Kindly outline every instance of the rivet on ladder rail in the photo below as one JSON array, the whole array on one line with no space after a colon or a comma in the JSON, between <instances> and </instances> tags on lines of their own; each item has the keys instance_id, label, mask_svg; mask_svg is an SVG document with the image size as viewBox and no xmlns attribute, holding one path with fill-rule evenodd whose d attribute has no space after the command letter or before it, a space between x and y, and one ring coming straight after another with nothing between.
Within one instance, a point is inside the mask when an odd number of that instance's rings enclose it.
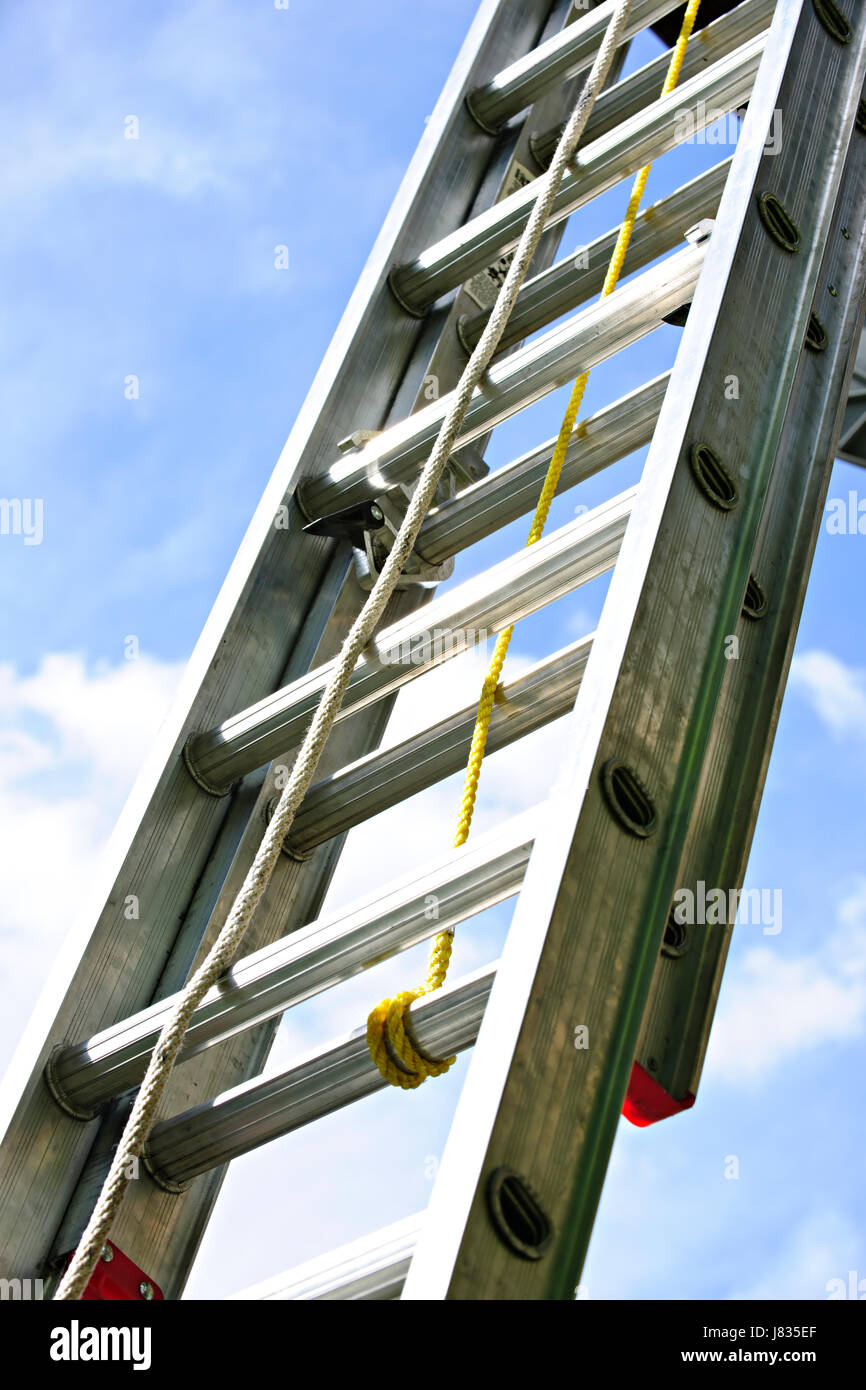
<instances>
[{"instance_id":1,"label":"rivet on ladder rail","mask_svg":"<svg viewBox=\"0 0 866 1390\"><path fill-rule=\"evenodd\" d=\"M774 242L789 254L795 253L800 245L800 233L794 221L779 199L772 192L765 192L758 197L758 213L763 225Z\"/></svg>"},{"instance_id":2,"label":"rivet on ladder rail","mask_svg":"<svg viewBox=\"0 0 866 1390\"><path fill-rule=\"evenodd\" d=\"M648 793L633 771L621 759L611 758L606 761L601 770L601 785L608 807L624 829L637 838L646 838L655 832L657 822L655 809Z\"/></svg>"},{"instance_id":3,"label":"rivet on ladder rail","mask_svg":"<svg viewBox=\"0 0 866 1390\"><path fill-rule=\"evenodd\" d=\"M689 934L687 925L678 921L675 915L675 910L672 906L666 924L661 949L661 953L668 958L677 959L682 957L689 948L691 939Z\"/></svg>"},{"instance_id":4,"label":"rivet on ladder rail","mask_svg":"<svg viewBox=\"0 0 866 1390\"><path fill-rule=\"evenodd\" d=\"M696 482L706 497L716 508L726 511L732 510L738 503L738 492L735 482L713 449L705 443L699 443L692 446L689 453L690 466Z\"/></svg>"},{"instance_id":5,"label":"rivet on ladder rail","mask_svg":"<svg viewBox=\"0 0 866 1390\"><path fill-rule=\"evenodd\" d=\"M487 1182L487 1204L493 1225L502 1242L514 1253L528 1260L540 1260L551 1245L553 1234L552 1226L537 1197L524 1179L509 1166L500 1166L492 1172Z\"/></svg>"},{"instance_id":6,"label":"rivet on ladder rail","mask_svg":"<svg viewBox=\"0 0 866 1390\"><path fill-rule=\"evenodd\" d=\"M161 1288L117 1246L107 1241L92 1274L81 1296L81 1301L165 1301ZM67 1266L73 1255L74 1251L60 1257L60 1263Z\"/></svg>"},{"instance_id":7,"label":"rivet on ladder rail","mask_svg":"<svg viewBox=\"0 0 866 1390\"><path fill-rule=\"evenodd\" d=\"M824 28L834 39L843 44L848 44L851 40L853 33L850 23L833 0L813 0L813 7L819 21Z\"/></svg>"},{"instance_id":8,"label":"rivet on ladder rail","mask_svg":"<svg viewBox=\"0 0 866 1390\"><path fill-rule=\"evenodd\" d=\"M819 318L812 311L805 339L805 347L809 350L816 353L825 351L829 343L825 327Z\"/></svg>"},{"instance_id":9,"label":"rivet on ladder rail","mask_svg":"<svg viewBox=\"0 0 866 1390\"><path fill-rule=\"evenodd\" d=\"M765 617L768 607L766 596L754 575L750 574L742 606L742 615L748 619L755 621Z\"/></svg>"}]
</instances>

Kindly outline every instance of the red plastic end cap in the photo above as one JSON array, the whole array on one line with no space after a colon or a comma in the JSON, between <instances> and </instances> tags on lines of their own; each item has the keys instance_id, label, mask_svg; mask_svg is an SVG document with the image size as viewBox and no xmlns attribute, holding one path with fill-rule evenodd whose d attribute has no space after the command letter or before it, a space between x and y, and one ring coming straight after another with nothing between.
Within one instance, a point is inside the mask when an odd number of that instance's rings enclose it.
<instances>
[{"instance_id":1,"label":"red plastic end cap","mask_svg":"<svg viewBox=\"0 0 866 1390\"><path fill-rule=\"evenodd\" d=\"M695 1104L695 1096L689 1093L681 1100L674 1099L639 1063L634 1062L622 1113L631 1123L639 1127L645 1127L674 1114L690 1109Z\"/></svg>"},{"instance_id":2,"label":"red plastic end cap","mask_svg":"<svg viewBox=\"0 0 866 1390\"><path fill-rule=\"evenodd\" d=\"M89 1281L81 1296L81 1301L164 1301L164 1296L161 1290L148 1275L136 1266L116 1245L108 1241ZM111 1251L110 1258L106 1258L106 1251ZM67 1265L75 1252L71 1252Z\"/></svg>"}]
</instances>

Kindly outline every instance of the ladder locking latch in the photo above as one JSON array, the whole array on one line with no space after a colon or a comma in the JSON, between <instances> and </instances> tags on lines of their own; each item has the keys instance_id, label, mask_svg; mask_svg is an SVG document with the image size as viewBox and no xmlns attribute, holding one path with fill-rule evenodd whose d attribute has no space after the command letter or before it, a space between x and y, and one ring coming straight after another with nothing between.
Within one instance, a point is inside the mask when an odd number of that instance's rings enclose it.
<instances>
[{"instance_id":1,"label":"ladder locking latch","mask_svg":"<svg viewBox=\"0 0 866 1390\"><path fill-rule=\"evenodd\" d=\"M403 520L404 509L396 499L385 496L348 507L312 521L303 527L304 533L320 536L329 536L350 541L353 547L356 578L363 589L372 589L387 559ZM433 587L452 573L454 565L453 556L438 565L428 564L416 550L408 558L397 584L398 589L412 586Z\"/></svg>"},{"instance_id":2,"label":"ladder locking latch","mask_svg":"<svg viewBox=\"0 0 866 1390\"><path fill-rule=\"evenodd\" d=\"M408 485L399 485L390 492L312 520L302 528L305 533L350 541L353 547L356 578L364 590L372 589L390 552L406 513L414 489ZM448 502L467 486L480 481L490 470L477 450L470 444L457 451L450 459L438 487L434 507ZM405 589L414 586L433 587L451 576L455 564L452 555L439 563L428 563L417 544L406 562L396 587ZM337 445L342 453L361 452L369 441L382 433L378 430L358 429Z\"/></svg>"}]
</instances>

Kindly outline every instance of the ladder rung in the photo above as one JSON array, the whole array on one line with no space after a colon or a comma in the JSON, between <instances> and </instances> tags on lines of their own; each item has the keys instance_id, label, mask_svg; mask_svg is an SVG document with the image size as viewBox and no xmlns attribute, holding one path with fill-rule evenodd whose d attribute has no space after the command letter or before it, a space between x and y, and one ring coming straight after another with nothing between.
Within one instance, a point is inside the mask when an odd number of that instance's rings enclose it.
<instances>
[{"instance_id":1,"label":"ladder rung","mask_svg":"<svg viewBox=\"0 0 866 1390\"><path fill-rule=\"evenodd\" d=\"M156 1181L170 1191L184 1186L193 1178L387 1086L369 1054L365 1023L350 1034L308 1054L277 1077L245 1083L206 1103L164 1121L153 1128L145 1152L145 1164ZM420 1049L430 1056L450 1056L474 1044L497 968L494 962L414 1002L407 1011L412 1033Z\"/></svg>"},{"instance_id":2,"label":"ladder rung","mask_svg":"<svg viewBox=\"0 0 866 1390\"><path fill-rule=\"evenodd\" d=\"M500 350L516 343L592 298L602 289L610 257L620 233L618 225L582 248L580 262L574 253L527 282L519 294L500 343ZM731 163L728 159L704 173L669 196L644 209L637 219L623 268L623 277L643 268L682 242L683 232L703 218L715 217ZM460 336L467 348L474 349L489 318L489 310L463 317L459 324Z\"/></svg>"},{"instance_id":3,"label":"ladder rung","mask_svg":"<svg viewBox=\"0 0 866 1390\"><path fill-rule=\"evenodd\" d=\"M428 513L417 540L417 550L431 563L436 565L534 509L556 442L553 438L507 464ZM671 374L665 373L583 420L568 445L556 494L565 491L650 442Z\"/></svg>"},{"instance_id":4,"label":"ladder rung","mask_svg":"<svg viewBox=\"0 0 866 1390\"><path fill-rule=\"evenodd\" d=\"M518 892L531 850L537 813L529 810L456 852L451 850L374 895L341 909L238 961L224 979L207 994L193 1016L180 1056L182 1061L355 976L377 962L409 948ZM173 995L83 1041L59 1050L52 1058L49 1083L60 1102L75 1111L87 1114L111 1097L123 1093L140 1082L161 1029L179 996ZM430 919L431 894L435 897L437 916Z\"/></svg>"},{"instance_id":5,"label":"ladder rung","mask_svg":"<svg viewBox=\"0 0 866 1390\"><path fill-rule=\"evenodd\" d=\"M338 719L380 699L432 668L474 646L487 636L545 606L613 567L636 492L630 489L458 587L408 617L388 627L374 639L374 657L360 660L349 682ZM299 744L334 668L332 660L208 731L192 737L183 752L188 769L200 786L214 795L224 795L236 780Z\"/></svg>"},{"instance_id":6,"label":"ladder rung","mask_svg":"<svg viewBox=\"0 0 866 1390\"><path fill-rule=\"evenodd\" d=\"M328 840L460 770L465 765L477 716L477 697L472 704L394 747L371 753L311 787L292 826L287 845L291 852L302 855L324 841ZM504 689L501 702L494 706L486 746L487 756L566 714L574 702L592 645L592 634L533 666Z\"/></svg>"},{"instance_id":7,"label":"ladder rung","mask_svg":"<svg viewBox=\"0 0 866 1390\"><path fill-rule=\"evenodd\" d=\"M532 342L493 364L470 401L455 449L490 431L493 427L657 328L667 314L691 300L701 270L708 242L688 246L619 289L609 297L586 308ZM393 484L415 482L453 400L451 392L393 425L352 456L335 461L327 471L298 489L298 501L311 520L371 498Z\"/></svg>"},{"instance_id":8,"label":"ladder rung","mask_svg":"<svg viewBox=\"0 0 866 1390\"><path fill-rule=\"evenodd\" d=\"M380 1301L397 1299L402 1289L424 1218L424 1213L418 1213L389 1226L231 1296L227 1301L248 1300L253 1301Z\"/></svg>"},{"instance_id":9,"label":"ladder rung","mask_svg":"<svg viewBox=\"0 0 866 1390\"><path fill-rule=\"evenodd\" d=\"M549 224L554 225L637 169L667 152L684 139L684 129L694 133L748 100L766 38L762 33L698 74L676 90L578 151L553 203ZM516 246L537 191L533 182L502 200L392 272L390 284L399 300L411 313L422 313L443 294L463 283Z\"/></svg>"},{"instance_id":10,"label":"ladder rung","mask_svg":"<svg viewBox=\"0 0 866 1390\"><path fill-rule=\"evenodd\" d=\"M738 46L766 30L771 21L777 0L745 0L736 8L702 29L689 40L681 72L681 82L685 83L711 63L731 52ZM670 60L669 52L662 54L600 95L588 122L582 139L585 145L641 111L656 98L661 90ZM563 127L559 126L531 138L531 150L541 166L546 167L553 155Z\"/></svg>"},{"instance_id":11,"label":"ladder rung","mask_svg":"<svg viewBox=\"0 0 866 1390\"><path fill-rule=\"evenodd\" d=\"M614 0L608 0L496 74L494 78L471 91L466 98L467 107L482 128L495 134L506 121L535 102L550 89L592 66L614 10ZM675 9L683 0L636 0L622 35L626 41Z\"/></svg>"}]
</instances>

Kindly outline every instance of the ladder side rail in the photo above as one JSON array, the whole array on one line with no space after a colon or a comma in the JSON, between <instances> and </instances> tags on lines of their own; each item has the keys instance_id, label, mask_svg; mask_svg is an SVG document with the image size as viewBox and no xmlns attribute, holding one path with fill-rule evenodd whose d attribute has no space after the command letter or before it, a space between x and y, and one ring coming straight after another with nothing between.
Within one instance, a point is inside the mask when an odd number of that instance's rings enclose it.
<instances>
[{"instance_id":1,"label":"ladder side rail","mask_svg":"<svg viewBox=\"0 0 866 1390\"><path fill-rule=\"evenodd\" d=\"M815 310L828 336L824 351L804 352L751 567L767 601L766 613L754 620L744 617L736 624L739 652L728 665L693 818L676 882L696 894L698 881L740 894L819 530L843 414L847 386L862 325L866 285L866 173L864 135L853 132L845 178L818 283ZM659 960L641 1030L636 1059L673 1098L696 1095L732 930L730 897L727 925L689 927L693 940L683 957ZM747 922L737 929L746 936L782 927L781 921L754 921L752 905L746 903Z\"/></svg>"}]
</instances>

